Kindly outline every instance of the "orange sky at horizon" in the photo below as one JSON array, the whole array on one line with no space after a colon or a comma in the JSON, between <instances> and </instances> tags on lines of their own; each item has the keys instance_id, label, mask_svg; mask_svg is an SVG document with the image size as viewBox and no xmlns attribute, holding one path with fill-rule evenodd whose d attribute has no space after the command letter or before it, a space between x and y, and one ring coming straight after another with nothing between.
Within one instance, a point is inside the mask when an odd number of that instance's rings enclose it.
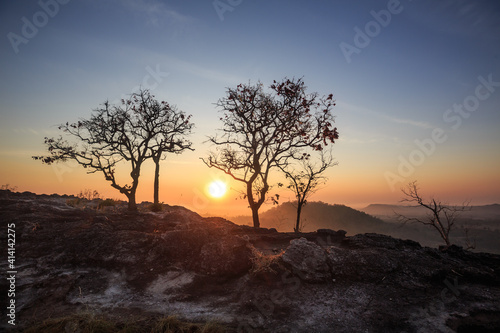
<instances>
[{"instance_id":1,"label":"orange sky at horizon","mask_svg":"<svg viewBox=\"0 0 500 333\"><path fill-rule=\"evenodd\" d=\"M183 155L169 156L161 163L160 180L160 201L170 205L181 205L204 216L217 216L228 217L244 215L251 215L247 201L241 198L239 191L243 190L243 184L217 170L208 168L192 151ZM20 154L7 160L3 158L0 167L0 184L17 187L17 191L28 191L40 194L76 194L85 189L97 190L103 197L123 200L127 198L109 185L101 173L87 174L85 169L73 162L60 163L49 166L33 160L28 156ZM398 204L402 196L399 190L391 191L382 174L383 167L375 167L368 170L364 167L346 161L327 170L328 182L310 197L310 201L321 201L331 204L343 204L358 209L374 203ZM495 170L489 170L481 174L469 174L467 168L450 170L437 169L430 161L427 166L417 170L407 181L418 179L421 190L421 194L425 197L434 196L447 203L460 204L468 200L473 205L498 203L498 178L493 182L487 176L494 174ZM137 196L137 202L152 201L153 193L153 163L148 162L143 165ZM209 183L220 179L227 184L228 192L222 198L213 198L208 192ZM269 194L280 193L280 202L294 201L293 193L286 189L272 188ZM120 170L119 180L126 181L126 167ZM273 207L272 203L266 203L261 207L261 212Z\"/></svg>"}]
</instances>

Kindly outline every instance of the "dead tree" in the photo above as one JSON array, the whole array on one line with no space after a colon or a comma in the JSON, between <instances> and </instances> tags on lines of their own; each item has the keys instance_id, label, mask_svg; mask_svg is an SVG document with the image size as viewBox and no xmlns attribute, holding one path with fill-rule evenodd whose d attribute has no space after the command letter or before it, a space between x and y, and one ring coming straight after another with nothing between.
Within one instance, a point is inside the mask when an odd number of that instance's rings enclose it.
<instances>
[{"instance_id":1,"label":"dead tree","mask_svg":"<svg viewBox=\"0 0 500 333\"><path fill-rule=\"evenodd\" d=\"M409 222L414 222L433 227L444 241L448 248L451 244L449 236L450 232L454 227L458 215L462 212L469 209L469 204L467 203L460 206L449 206L434 198L427 200L425 200L420 196L417 181L414 181L409 183L406 187L401 189L405 197L400 202L416 203L420 206L426 208L428 211L426 218L408 217L398 213L396 213L400 222L406 223Z\"/></svg>"},{"instance_id":2,"label":"dead tree","mask_svg":"<svg viewBox=\"0 0 500 333\"><path fill-rule=\"evenodd\" d=\"M210 136L208 141L216 146L216 151L209 154L208 158L203 159L206 165L220 170L245 185L244 196L248 201L252 214L254 227L260 227L258 211L266 199L266 195L271 187L270 180L270 173L273 168L286 166L292 159L301 159L304 147L320 150L329 143L333 143L338 137L337 129L332 126L334 121L331 110L335 104L331 95L319 99L316 93L306 95L306 88L302 79L285 79L281 82L274 82L270 87L270 92L264 91L262 84L241 84L234 88L228 88L226 97L219 100L217 104L222 110L222 134L218 136Z\"/></svg>"}]
</instances>

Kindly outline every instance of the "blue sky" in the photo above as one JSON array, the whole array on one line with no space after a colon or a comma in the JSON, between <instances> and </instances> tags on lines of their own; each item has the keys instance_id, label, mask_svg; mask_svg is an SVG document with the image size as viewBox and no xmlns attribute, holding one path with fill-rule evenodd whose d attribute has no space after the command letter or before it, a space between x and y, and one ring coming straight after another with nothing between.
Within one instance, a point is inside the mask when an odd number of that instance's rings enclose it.
<instances>
[{"instance_id":1,"label":"blue sky","mask_svg":"<svg viewBox=\"0 0 500 333\"><path fill-rule=\"evenodd\" d=\"M19 170L36 174L46 167L29 160L31 155L43 152L43 137L57 135L56 124L89 116L92 109L107 99L114 101L130 93L140 84L149 84L158 99L164 99L193 115L196 128L194 138L196 152L173 158L178 163L199 163L192 169L199 173L207 172L198 160L210 148L202 141L219 126L217 111L213 104L224 95L225 89L240 83L262 81L265 85L284 77L303 77L310 90L325 94L333 93L337 101L336 121L341 137L335 147L338 166L329 171L330 184L317 194L317 200L357 205L378 201L395 201L401 196L397 189L405 181L417 179L434 193L457 201L466 194L478 203L500 202L500 87L493 85L493 90L467 118L461 116L461 125L454 129L457 120L444 121L443 116L446 111L475 93L481 77L500 83L500 3L496 1L445 0L359 1L241 1L101 0L43 1L5 1L0 4L0 115L0 134L1 184L11 183L25 190L32 190ZM435 128L442 128L447 138L419 163L407 177L398 171L402 159L408 159L417 148L414 141L430 139ZM339 45L343 43L356 47L356 27L369 36L370 41L347 59ZM19 44L12 42L14 34L22 39L26 20L33 24L38 22L37 32ZM390 22L378 23L372 13L391 12ZM70 180L56 190L71 192ZM388 172L398 177L399 183L388 182ZM228 10L218 13L213 3ZM103 179L96 186L108 186Z\"/></svg>"}]
</instances>

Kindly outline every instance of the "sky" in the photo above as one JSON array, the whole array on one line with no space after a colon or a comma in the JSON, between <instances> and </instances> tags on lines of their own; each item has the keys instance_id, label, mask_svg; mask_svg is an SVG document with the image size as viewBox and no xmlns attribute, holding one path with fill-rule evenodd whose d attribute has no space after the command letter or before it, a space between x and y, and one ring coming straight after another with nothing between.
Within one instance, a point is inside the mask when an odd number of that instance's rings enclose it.
<instances>
[{"instance_id":1,"label":"sky","mask_svg":"<svg viewBox=\"0 0 500 333\"><path fill-rule=\"evenodd\" d=\"M46 153L43 138L60 136L57 125L90 117L92 111L107 100L115 102L142 87L149 88L158 100L165 100L192 116L195 128L191 138L195 151L168 157L161 165L160 201L173 205L182 205L204 215L249 215L248 204L238 195L243 186L203 164L201 160L213 148L205 141L220 128L220 112L213 103L225 96L226 89L244 83L260 81L266 86L285 77L303 78L309 91L325 95L332 93L337 103L333 111L340 136L333 149L338 165L327 170L328 181L310 199L360 208L371 203L396 203L402 199L401 186L417 179L423 196L433 196L449 203L491 204L500 202L500 5L497 1L447 0L333 1L260 1L238 0L195 1L177 0L41 0L37 1L1 1L0 9L0 184L38 193L76 194L86 188L98 190L105 197L125 199L118 191L112 189L101 174L90 174L74 163L46 166L30 157ZM153 201L153 162L143 166L137 201ZM215 180L225 181L230 191L217 200L206 193L208 185ZM293 200L292 192L274 189L284 201ZM272 208L267 203L261 210Z\"/></svg>"}]
</instances>

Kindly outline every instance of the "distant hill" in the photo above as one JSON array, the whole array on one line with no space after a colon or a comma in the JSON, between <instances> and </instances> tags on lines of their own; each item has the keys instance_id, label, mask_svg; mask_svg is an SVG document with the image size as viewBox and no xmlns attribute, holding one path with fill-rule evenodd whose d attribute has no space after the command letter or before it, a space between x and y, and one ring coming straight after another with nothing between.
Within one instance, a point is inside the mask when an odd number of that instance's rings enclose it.
<instances>
[{"instance_id":1,"label":"distant hill","mask_svg":"<svg viewBox=\"0 0 500 333\"><path fill-rule=\"evenodd\" d=\"M500 204L489 204L491 205L469 206L470 209L465 211L460 214L450 235L452 242L463 246L467 242L466 237L465 229L468 229L469 237L469 241L476 241L476 251L480 251L496 253L500 253L500 244L498 240L500 237ZM434 229L415 223L408 224L401 227L401 225L397 220L396 212L408 217L422 217L428 214L428 210L422 207L418 206L388 205L384 204L372 204L360 210L381 219L395 227L387 229L385 233L394 237L407 238L419 241L422 245L435 246L442 242Z\"/></svg>"},{"instance_id":2,"label":"distant hill","mask_svg":"<svg viewBox=\"0 0 500 333\"><path fill-rule=\"evenodd\" d=\"M436 247L444 243L434 228L416 223L403 224L398 222L395 211L409 217L421 217L428 213L426 209L418 206L411 206L376 204L370 205L360 211L344 205L330 204L319 202L310 202L303 208L302 219L304 226L302 232L310 232L322 229L345 230L348 235L367 233L379 233L402 239L410 239L416 241L425 246ZM472 206L470 211L463 212L458 219L454 228L450 234L450 238L454 244L463 246L467 243L465 228L469 230L469 241L476 241L476 251L500 253L500 208L499 204L480 206ZM275 228L281 232L293 232L296 216L296 205L290 201L270 209L260 215L261 226L267 228ZM229 217L228 219L238 224L251 225L252 221L251 216Z\"/></svg>"},{"instance_id":3,"label":"distant hill","mask_svg":"<svg viewBox=\"0 0 500 333\"><path fill-rule=\"evenodd\" d=\"M346 231L348 235L370 232L376 232L390 225L380 219L372 216L364 212L359 211L344 205L332 204L334 205L321 202L309 202L304 206L301 218L303 222L303 232L312 232L322 228L337 230L341 229ZM268 210L260 215L261 226L267 228L275 228L279 231L284 232L292 232L295 225L296 217L296 203L286 202ZM230 218L233 222L251 225L251 217L242 217Z\"/></svg>"},{"instance_id":4,"label":"distant hill","mask_svg":"<svg viewBox=\"0 0 500 333\"><path fill-rule=\"evenodd\" d=\"M379 218L393 220L395 219L395 211L406 216L413 216L415 217L424 215L428 213L428 210L420 206L389 205L387 204L372 204L360 210L362 211ZM470 210L467 210L459 215L464 219L478 220L487 221L500 221L500 204L489 204L491 205L469 206Z\"/></svg>"}]
</instances>

